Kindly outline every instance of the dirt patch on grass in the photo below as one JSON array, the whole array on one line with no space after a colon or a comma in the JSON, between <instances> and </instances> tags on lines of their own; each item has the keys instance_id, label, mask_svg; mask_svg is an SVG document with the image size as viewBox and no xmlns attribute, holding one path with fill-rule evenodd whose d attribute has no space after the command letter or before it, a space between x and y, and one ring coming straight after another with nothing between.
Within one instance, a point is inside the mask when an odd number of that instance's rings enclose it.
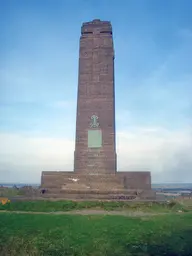
<instances>
[{"instance_id":1,"label":"dirt patch on grass","mask_svg":"<svg viewBox=\"0 0 192 256\"><path fill-rule=\"evenodd\" d=\"M24 214L34 214L53 215L111 215L115 216L120 215L118 216L136 217L144 217L162 215L172 214L174 213L150 213L139 211L131 212L133 211L115 211L117 210L112 211L100 210L88 209L86 210L81 210L65 211L41 212L23 211L13 211L1 210L0 213L5 213ZM174 214L181 214L184 212L178 212Z\"/></svg>"}]
</instances>

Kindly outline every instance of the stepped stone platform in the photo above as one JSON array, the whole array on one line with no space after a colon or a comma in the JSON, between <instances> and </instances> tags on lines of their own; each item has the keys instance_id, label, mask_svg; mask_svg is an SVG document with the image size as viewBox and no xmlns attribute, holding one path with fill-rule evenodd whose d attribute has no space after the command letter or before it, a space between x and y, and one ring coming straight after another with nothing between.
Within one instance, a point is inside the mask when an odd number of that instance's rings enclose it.
<instances>
[{"instance_id":1,"label":"stepped stone platform","mask_svg":"<svg viewBox=\"0 0 192 256\"><path fill-rule=\"evenodd\" d=\"M96 199L101 200L106 199L110 200L115 199L119 200L120 199L130 200L151 199L151 200L155 199L155 193L151 189L151 181L150 172L118 172L115 174L80 174L73 172L42 172L41 184L41 188L45 189L46 193L45 192L44 197L69 199Z\"/></svg>"}]
</instances>

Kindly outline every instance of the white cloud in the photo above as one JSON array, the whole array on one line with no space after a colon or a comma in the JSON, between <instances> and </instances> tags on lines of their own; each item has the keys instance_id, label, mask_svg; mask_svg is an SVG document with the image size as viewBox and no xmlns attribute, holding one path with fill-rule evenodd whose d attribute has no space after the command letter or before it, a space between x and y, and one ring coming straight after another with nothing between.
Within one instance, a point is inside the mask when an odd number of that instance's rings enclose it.
<instances>
[{"instance_id":1,"label":"white cloud","mask_svg":"<svg viewBox=\"0 0 192 256\"><path fill-rule=\"evenodd\" d=\"M191 158L192 142L190 130L176 131L169 131L165 129L153 127L145 127L141 128L136 128L126 131L122 131L117 134L117 144L118 170L123 171L137 171L151 170L153 182L186 182L192 179L191 169L192 167L192 156ZM69 171L73 170L74 141L63 138L51 138L26 136L17 134L0 134L0 139L1 143L0 150L0 176L2 182L40 182L41 171L46 170L50 170Z\"/></svg>"},{"instance_id":2,"label":"white cloud","mask_svg":"<svg viewBox=\"0 0 192 256\"><path fill-rule=\"evenodd\" d=\"M153 181L160 182L160 181L164 182L168 181L171 182L188 181L189 178L192 179L191 171L188 170L192 167L192 159L191 154L192 146L192 139L191 134L189 130L177 131L170 131L165 129L149 127L150 128L142 128L133 130L130 132L121 132L118 137L117 142L118 148L117 148L119 160L118 162L119 170L150 170L152 173L152 177Z\"/></svg>"},{"instance_id":3,"label":"white cloud","mask_svg":"<svg viewBox=\"0 0 192 256\"><path fill-rule=\"evenodd\" d=\"M33 137L14 134L0 134L0 139L1 143L0 150L0 172L2 181L25 182L39 182L40 180L41 171L46 170L51 171L56 170L63 171L71 171L73 167L72 164L73 160L74 142L70 140L66 139Z\"/></svg>"}]
</instances>

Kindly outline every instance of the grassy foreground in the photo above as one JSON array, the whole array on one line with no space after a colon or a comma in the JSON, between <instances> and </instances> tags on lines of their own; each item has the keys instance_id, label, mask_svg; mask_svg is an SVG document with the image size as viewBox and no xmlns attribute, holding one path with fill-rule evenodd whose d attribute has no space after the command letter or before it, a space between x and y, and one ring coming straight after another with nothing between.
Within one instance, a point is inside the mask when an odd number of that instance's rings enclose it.
<instances>
[{"instance_id":1,"label":"grassy foreground","mask_svg":"<svg viewBox=\"0 0 192 256\"><path fill-rule=\"evenodd\" d=\"M160 256L164 255L175 256L192 256L192 213L162 215L160 216L140 218L130 218L119 216L95 216L51 215L0 213L0 255L5 256L59 256L63 255L68 256L128 256L132 255L143 256Z\"/></svg>"},{"instance_id":2,"label":"grassy foreground","mask_svg":"<svg viewBox=\"0 0 192 256\"><path fill-rule=\"evenodd\" d=\"M17 211L22 211L45 212L68 211L74 210L91 209L95 209L110 210L108 211L114 210L137 211L157 213L164 212L175 212L179 211L186 212L191 211L192 209L191 205L182 203L175 201L165 202L161 203L155 202L116 202L89 201L50 201L46 200L44 201L17 201L8 203L4 205L0 204L0 210Z\"/></svg>"}]
</instances>

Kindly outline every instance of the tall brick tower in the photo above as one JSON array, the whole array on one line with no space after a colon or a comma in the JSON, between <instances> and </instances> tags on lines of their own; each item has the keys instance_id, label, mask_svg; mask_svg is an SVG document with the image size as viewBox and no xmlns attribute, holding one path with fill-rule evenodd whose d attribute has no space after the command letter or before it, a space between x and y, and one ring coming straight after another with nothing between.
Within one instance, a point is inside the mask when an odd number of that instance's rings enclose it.
<instances>
[{"instance_id":1,"label":"tall brick tower","mask_svg":"<svg viewBox=\"0 0 192 256\"><path fill-rule=\"evenodd\" d=\"M94 20L90 22L83 23L81 30L79 61L78 95L77 100L76 132L76 136L74 158L74 171L43 171L41 178L41 187L46 189L46 193L45 197L72 199L117 199L123 197L127 199L154 199L154 193L151 189L151 176L150 172L131 172L121 172L116 170L115 123L115 103L114 80L114 53L112 33L112 28L110 22L106 21Z\"/></svg>"},{"instance_id":2,"label":"tall brick tower","mask_svg":"<svg viewBox=\"0 0 192 256\"><path fill-rule=\"evenodd\" d=\"M76 138L74 158L74 171L83 174L108 174L106 173L115 174L116 172L116 158L115 135L115 101L114 78L114 53L111 22L106 21L94 20L90 22L83 23L81 30L79 60L78 94L77 105L76 128Z\"/></svg>"}]
</instances>

